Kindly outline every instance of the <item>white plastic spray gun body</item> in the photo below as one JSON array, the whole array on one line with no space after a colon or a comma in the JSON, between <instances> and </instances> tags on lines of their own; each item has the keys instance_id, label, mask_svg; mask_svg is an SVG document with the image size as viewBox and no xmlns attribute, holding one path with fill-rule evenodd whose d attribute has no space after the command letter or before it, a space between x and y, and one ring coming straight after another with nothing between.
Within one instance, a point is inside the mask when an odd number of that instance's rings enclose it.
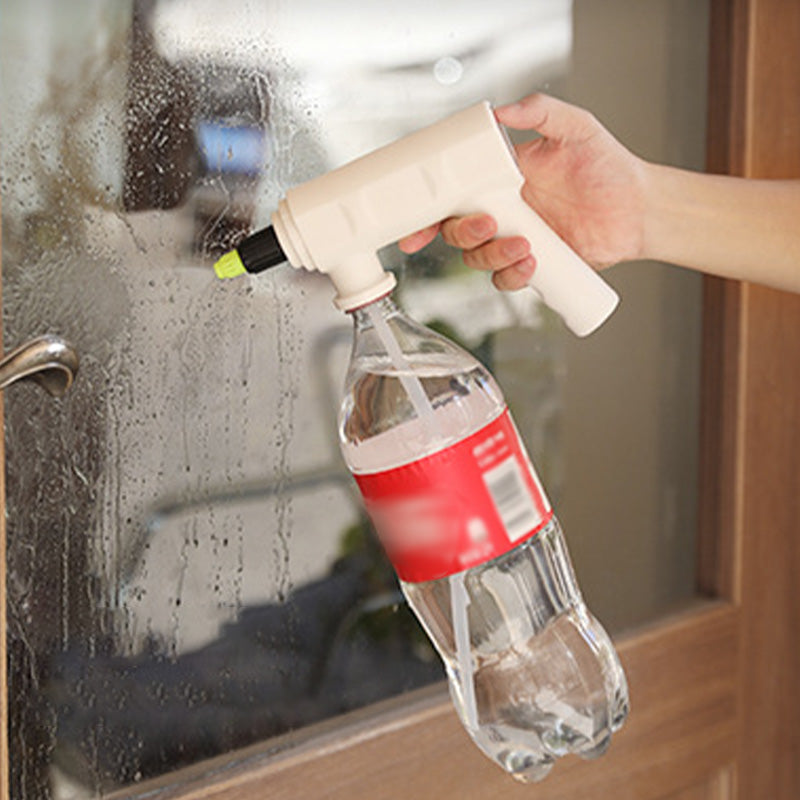
<instances>
[{"instance_id":1,"label":"white plastic spray gun body","mask_svg":"<svg viewBox=\"0 0 800 800\"><path fill-rule=\"evenodd\" d=\"M259 271L287 259L292 265L329 274L337 290L336 305L346 311L366 305L393 290L395 277L383 270L376 251L417 230L449 217L484 212L496 218L499 236L521 235L529 239L537 263L530 285L550 308L560 314L569 328L580 337L590 334L611 315L620 298L525 202L519 194L524 180L517 166L510 144L487 102L479 103L288 191L272 217L272 225L248 238L215 265L220 277Z\"/></svg>"}]
</instances>

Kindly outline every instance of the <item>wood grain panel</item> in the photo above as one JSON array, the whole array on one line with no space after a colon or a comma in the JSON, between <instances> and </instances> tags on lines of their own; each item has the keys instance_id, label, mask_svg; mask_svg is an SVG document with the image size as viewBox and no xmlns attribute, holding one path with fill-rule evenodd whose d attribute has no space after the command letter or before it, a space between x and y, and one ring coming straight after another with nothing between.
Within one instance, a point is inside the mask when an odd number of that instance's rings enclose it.
<instances>
[{"instance_id":1,"label":"wood grain panel","mask_svg":"<svg viewBox=\"0 0 800 800\"><path fill-rule=\"evenodd\" d=\"M738 612L727 604L711 604L622 641L619 648L630 682L633 711L625 728L616 735L608 755L592 763L571 757L558 763L549 777L534 788L515 783L475 749L456 720L450 704L441 695L423 700L411 707L403 699L381 717L330 731L280 757L253 750L241 753L236 759L213 762L170 777L168 783L152 783L116 797L144 798L163 785L159 798L231 800L295 800L302 785L304 798L392 800L458 798L462 800L532 798L539 800L594 799L651 800L701 784L734 759L736 681L730 665L736 662Z\"/></svg>"},{"instance_id":2,"label":"wood grain panel","mask_svg":"<svg viewBox=\"0 0 800 800\"><path fill-rule=\"evenodd\" d=\"M707 781L666 797L662 800L732 800L734 788L734 770L731 766L711 775Z\"/></svg>"},{"instance_id":3,"label":"wood grain panel","mask_svg":"<svg viewBox=\"0 0 800 800\"><path fill-rule=\"evenodd\" d=\"M740 800L794 800L800 796L800 732L795 720L800 706L800 649L795 642L800 616L796 587L800 568L800 302L800 297L749 285L708 281L706 285L706 329L704 359L704 405L709 411L704 435L703 512L701 517L700 586L706 592L731 599L741 608L739 722L735 796ZM716 0L712 7L712 55L709 94L709 169L752 178L800 178L800 4L792 0Z\"/></svg>"},{"instance_id":4,"label":"wood grain panel","mask_svg":"<svg viewBox=\"0 0 800 800\"><path fill-rule=\"evenodd\" d=\"M800 618L797 583L800 572L800 296L745 285L742 295L742 328L740 357L743 365L742 408L743 435L738 586L736 592L742 608L740 695L740 731L737 784L739 800L793 800L800 796L800 728L796 725L800 701L800 654L796 634ZM800 47L800 4L791 0L751 0L747 5L747 59L733 73L746 76L737 92L747 100L743 115L731 119L732 136L743 141L736 173L755 178L800 178L800 69L797 64Z\"/></svg>"},{"instance_id":5,"label":"wood grain panel","mask_svg":"<svg viewBox=\"0 0 800 800\"><path fill-rule=\"evenodd\" d=\"M779 799L794 800L800 796L800 728L796 722L800 706L800 649L797 642L800 619L798 580L800 573L800 297L750 286L746 294L747 308L746 345L749 357L745 389L745 437L743 518L741 549L742 571L740 589L742 611L741 720L739 755L739 797L743 800Z\"/></svg>"}]
</instances>

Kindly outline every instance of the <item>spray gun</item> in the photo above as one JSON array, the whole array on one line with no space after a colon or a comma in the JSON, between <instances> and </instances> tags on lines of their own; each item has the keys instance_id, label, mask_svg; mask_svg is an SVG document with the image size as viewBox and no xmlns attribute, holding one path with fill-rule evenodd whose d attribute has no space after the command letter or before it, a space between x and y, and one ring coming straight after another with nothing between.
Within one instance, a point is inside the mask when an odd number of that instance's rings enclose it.
<instances>
[{"instance_id":1,"label":"spray gun","mask_svg":"<svg viewBox=\"0 0 800 800\"><path fill-rule=\"evenodd\" d=\"M272 216L271 225L249 236L214 265L217 275L222 278L258 272L288 260L291 265L329 274L337 291L336 306L348 312L388 294L395 287L395 277L383 269L376 251L443 218L485 212L497 219L499 236L522 235L531 242L537 265L529 285L548 306L558 313L577 336L587 336L602 324L616 308L619 297L525 202L519 192L524 181L506 134L496 120L488 102L481 102L289 190Z\"/></svg>"}]
</instances>

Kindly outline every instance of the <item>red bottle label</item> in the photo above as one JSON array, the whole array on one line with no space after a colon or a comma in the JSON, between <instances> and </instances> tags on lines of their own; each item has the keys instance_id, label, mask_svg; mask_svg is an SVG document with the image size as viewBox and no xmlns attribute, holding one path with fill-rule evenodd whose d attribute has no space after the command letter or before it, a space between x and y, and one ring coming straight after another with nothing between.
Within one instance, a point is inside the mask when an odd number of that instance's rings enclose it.
<instances>
[{"instance_id":1,"label":"red bottle label","mask_svg":"<svg viewBox=\"0 0 800 800\"><path fill-rule=\"evenodd\" d=\"M384 471L355 475L367 509L382 543L400 578L408 582L421 582L440 578L486 562L508 551L540 530L551 518L552 510L507 409L488 425L455 445L408 464Z\"/></svg>"}]
</instances>

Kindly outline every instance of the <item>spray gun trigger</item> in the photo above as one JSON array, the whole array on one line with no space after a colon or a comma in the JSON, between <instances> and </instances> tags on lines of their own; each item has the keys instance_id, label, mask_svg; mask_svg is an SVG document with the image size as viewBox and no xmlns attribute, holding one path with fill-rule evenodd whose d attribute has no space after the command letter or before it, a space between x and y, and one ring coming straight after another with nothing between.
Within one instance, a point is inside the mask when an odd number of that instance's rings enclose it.
<instances>
[{"instance_id":1,"label":"spray gun trigger","mask_svg":"<svg viewBox=\"0 0 800 800\"><path fill-rule=\"evenodd\" d=\"M528 283L527 286L533 293L538 301L545 303L545 299L539 290L534 286L530 283Z\"/></svg>"}]
</instances>

